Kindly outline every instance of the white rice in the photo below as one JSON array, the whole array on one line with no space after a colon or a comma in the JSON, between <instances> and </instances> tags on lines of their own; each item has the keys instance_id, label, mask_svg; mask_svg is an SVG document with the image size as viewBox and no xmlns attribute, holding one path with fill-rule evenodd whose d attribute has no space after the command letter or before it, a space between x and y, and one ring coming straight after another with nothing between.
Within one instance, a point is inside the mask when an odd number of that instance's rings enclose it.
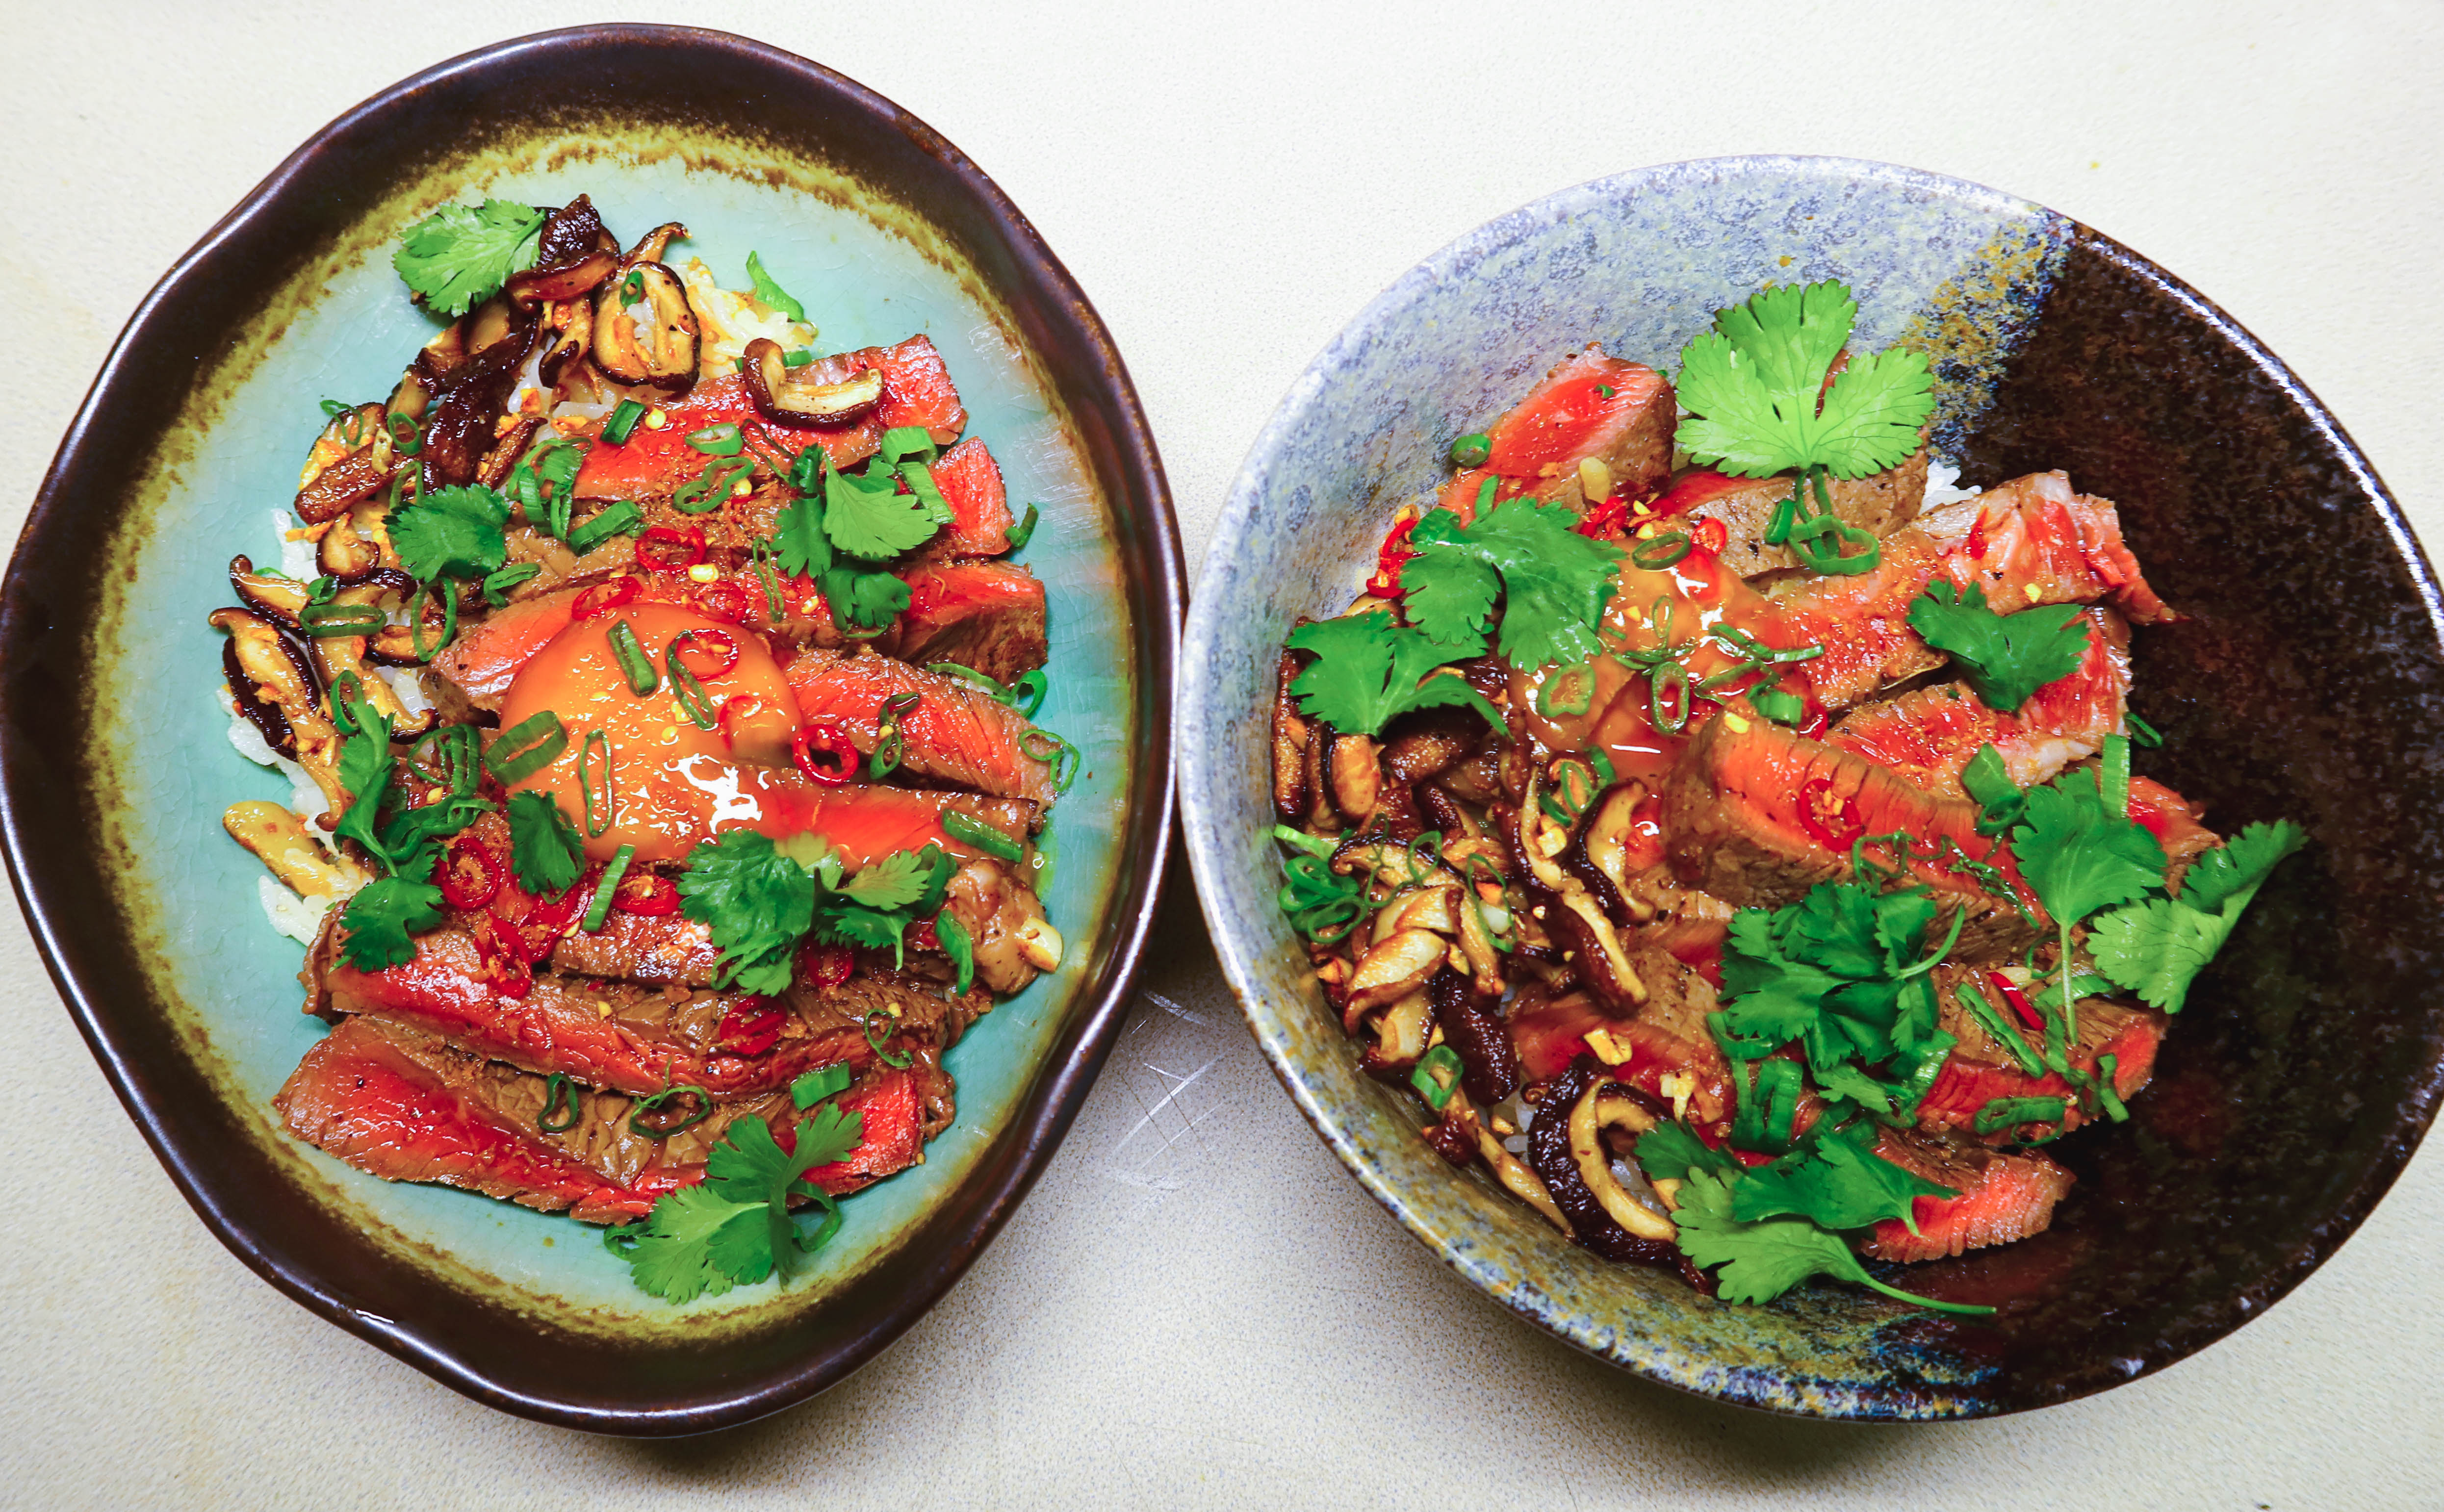
<instances>
[{"instance_id":1,"label":"white rice","mask_svg":"<svg viewBox=\"0 0 2444 1512\"><path fill-rule=\"evenodd\" d=\"M288 808L300 818L308 836L336 857L339 853L335 842L315 821L329 806L321 789L300 765L277 753L237 708L226 686L215 688L216 700L231 721L228 732L230 742L246 759L282 773L292 784ZM335 897L303 897L270 876L258 877L258 898L273 930L302 944L310 945Z\"/></svg>"},{"instance_id":2,"label":"white rice","mask_svg":"<svg viewBox=\"0 0 2444 1512\"><path fill-rule=\"evenodd\" d=\"M274 930L301 944L310 947L335 899L330 897L304 897L289 891L285 885L268 876L257 878L260 902Z\"/></svg>"},{"instance_id":3,"label":"white rice","mask_svg":"<svg viewBox=\"0 0 2444 1512\"><path fill-rule=\"evenodd\" d=\"M1931 457L1928 464L1926 488L1922 501L1922 509L1929 509L1978 496L1983 490L1978 488L1960 489L1956 485L1961 470L1954 465Z\"/></svg>"},{"instance_id":4,"label":"white rice","mask_svg":"<svg viewBox=\"0 0 2444 1512\"><path fill-rule=\"evenodd\" d=\"M316 542L292 538L288 532L302 528L301 523L287 509L272 509L271 515L280 570L290 578L308 582L319 575Z\"/></svg>"}]
</instances>

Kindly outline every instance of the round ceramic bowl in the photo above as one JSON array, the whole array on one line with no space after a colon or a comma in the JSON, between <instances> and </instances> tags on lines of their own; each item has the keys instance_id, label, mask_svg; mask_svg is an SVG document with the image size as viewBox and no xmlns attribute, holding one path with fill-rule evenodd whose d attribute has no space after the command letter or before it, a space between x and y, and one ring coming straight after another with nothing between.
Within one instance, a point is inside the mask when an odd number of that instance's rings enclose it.
<instances>
[{"instance_id":1,"label":"round ceramic bowl","mask_svg":"<svg viewBox=\"0 0 2444 1512\"><path fill-rule=\"evenodd\" d=\"M1567 190L1493 222L1426 260L1362 311L1293 387L1238 475L1193 599L1176 703L1186 839L1219 954L1265 1052L1305 1113L1362 1186L1460 1274L1529 1321L1653 1380L1763 1409L1837 1418L1920 1418L2000 1413L2069 1399L2163 1368L2257 1315L2335 1250L2392 1182L2433 1114L2443 1043L2444 919L2436 890L2444 821L2444 679L2433 578L2392 500L2340 429L2275 358L2198 294L2111 240L2036 205L1969 184L1881 164L1754 157L1655 167ZM2135 705L2167 738L2140 765L2208 805L2218 828L2289 814L2313 835L2190 998L2129 1125L2079 1134L2056 1148L2079 1181L2047 1234L1906 1272L1907 1287L2001 1307L1992 1323L1964 1322L1822 1282L1767 1306L1720 1305L1661 1271L1610 1264L1570 1245L1474 1171L1456 1173L1422 1143L1416 1101L1363 1078L1277 906L1265 717L1280 644L1296 617L1337 615L1353 598L1398 505L1427 500L1452 436L1484 429L1562 356L1587 343L1667 368L1713 313L1767 284L1830 277L1858 291L1860 344L1914 343L1936 355L1935 451L1976 485L2062 467L2081 490L2113 498L2152 582L2189 618L2138 636Z\"/></svg>"},{"instance_id":2,"label":"round ceramic bowl","mask_svg":"<svg viewBox=\"0 0 2444 1512\"><path fill-rule=\"evenodd\" d=\"M839 1380L899 1333L951 1284L1009 1215L1063 1135L1107 1050L1154 906L1170 821L1169 689L1182 586L1175 523L1135 390L1087 300L1013 205L956 149L885 100L815 65L731 36L669 28L602 27L520 39L439 65L349 112L294 155L169 273L129 323L61 449L10 566L0 614L0 759L9 859L24 906L63 993L130 1113L202 1218L249 1265L309 1307L482 1401L536 1418L617 1433L696 1432L772 1411ZM750 249L804 303L834 351L931 333L1019 501L1040 503L1043 522L1022 557L1048 586L1052 691L1040 718L1081 747L1083 772L1051 821L1049 914L1070 942L1065 966L994 1010L951 1054L959 1117L916 1167L851 1199L840 1237L792 1279L676 1308L639 1292L591 1227L444 1188L384 1184L281 1133L268 1099L324 1027L297 1011L300 950L268 930L254 901L260 865L220 833L223 806L287 787L233 752L215 699L220 654L204 618L230 595L222 569L236 550L276 561L271 516L290 496L320 398L384 394L432 329L388 265L398 232L443 202L494 196L554 205L583 192L628 234L678 218L727 286L742 287Z\"/></svg>"}]
</instances>

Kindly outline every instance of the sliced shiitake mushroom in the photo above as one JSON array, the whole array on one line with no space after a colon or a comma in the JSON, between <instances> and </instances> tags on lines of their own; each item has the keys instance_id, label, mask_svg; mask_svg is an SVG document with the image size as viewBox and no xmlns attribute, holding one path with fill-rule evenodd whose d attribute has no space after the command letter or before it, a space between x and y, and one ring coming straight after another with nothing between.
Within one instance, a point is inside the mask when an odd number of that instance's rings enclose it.
<instances>
[{"instance_id":1,"label":"sliced shiitake mushroom","mask_svg":"<svg viewBox=\"0 0 2444 1512\"><path fill-rule=\"evenodd\" d=\"M465 321L472 356L434 378L435 386L420 455L432 483L444 486L471 483L498 438L498 425L537 333L533 312L515 310L496 298ZM497 329L499 335L489 341L481 339Z\"/></svg>"},{"instance_id":2,"label":"sliced shiitake mushroom","mask_svg":"<svg viewBox=\"0 0 2444 1512\"><path fill-rule=\"evenodd\" d=\"M1363 1053L1361 1069L1370 1075L1388 1079L1406 1073L1424 1056L1434 1024L1430 1003L1426 993L1419 989L1402 998L1379 1014L1375 1027L1376 1040Z\"/></svg>"},{"instance_id":3,"label":"sliced shiitake mushroom","mask_svg":"<svg viewBox=\"0 0 2444 1512\"><path fill-rule=\"evenodd\" d=\"M592 348L594 364L604 374L621 382L678 386L694 378L696 367L698 325L680 279L657 260L627 263L595 293Z\"/></svg>"},{"instance_id":4,"label":"sliced shiitake mushroom","mask_svg":"<svg viewBox=\"0 0 2444 1512\"><path fill-rule=\"evenodd\" d=\"M286 576L256 572L250 557L241 553L231 560L228 571L232 588L249 609L293 629L300 624L300 616L309 599L309 585Z\"/></svg>"},{"instance_id":5,"label":"sliced shiitake mushroom","mask_svg":"<svg viewBox=\"0 0 2444 1512\"><path fill-rule=\"evenodd\" d=\"M540 327L548 345L537 364L537 374L544 386L559 389L565 377L573 380L584 371L580 362L590 348L594 322L590 304L581 298L546 304L540 318Z\"/></svg>"},{"instance_id":6,"label":"sliced shiitake mushroom","mask_svg":"<svg viewBox=\"0 0 2444 1512\"><path fill-rule=\"evenodd\" d=\"M1300 714L1288 688L1302 669L1298 654L1285 650L1277 664L1277 682L1271 727L1273 788L1276 816L1286 822L1297 823L1304 816L1307 805L1305 780L1305 756L1310 733L1306 720Z\"/></svg>"},{"instance_id":7,"label":"sliced shiitake mushroom","mask_svg":"<svg viewBox=\"0 0 2444 1512\"><path fill-rule=\"evenodd\" d=\"M662 224L645 234L626 254L624 261L631 265L642 262L660 262L665 256L668 245L672 240L688 238L691 234L682 223L672 222Z\"/></svg>"},{"instance_id":8,"label":"sliced shiitake mushroom","mask_svg":"<svg viewBox=\"0 0 2444 1512\"><path fill-rule=\"evenodd\" d=\"M841 425L856 420L877 405L883 396L881 372L874 368L861 368L839 381L821 381L805 376L818 371L819 364L796 371L787 367L781 346L768 338L758 338L746 344L742 371L745 385L760 412L774 423L797 425Z\"/></svg>"},{"instance_id":9,"label":"sliced shiitake mushroom","mask_svg":"<svg viewBox=\"0 0 2444 1512\"><path fill-rule=\"evenodd\" d=\"M392 444L386 405L369 402L332 417L314 444L301 474L301 486L293 507L304 522L313 525L334 518L388 483L392 463Z\"/></svg>"},{"instance_id":10,"label":"sliced shiitake mushroom","mask_svg":"<svg viewBox=\"0 0 2444 1512\"><path fill-rule=\"evenodd\" d=\"M1566 1130L1570 1150L1582 1180L1605 1213L1623 1229L1637 1238L1670 1243L1677 1233L1672 1220L1648 1208L1628 1192L1612 1171L1612 1155L1601 1137L1603 1128L1615 1126L1636 1135L1655 1129L1657 1118L1611 1085L1600 1079L1591 1081L1568 1111Z\"/></svg>"},{"instance_id":11,"label":"sliced shiitake mushroom","mask_svg":"<svg viewBox=\"0 0 2444 1512\"><path fill-rule=\"evenodd\" d=\"M234 669L231 691L243 712L251 705L272 705L281 718L283 738L275 740L263 719L249 716L283 754L299 763L324 792L334 821L349 802L348 790L336 774L340 735L321 708L321 693L311 657L293 635L272 619L247 609L231 607L214 610L209 623L230 634L224 664Z\"/></svg>"}]
</instances>

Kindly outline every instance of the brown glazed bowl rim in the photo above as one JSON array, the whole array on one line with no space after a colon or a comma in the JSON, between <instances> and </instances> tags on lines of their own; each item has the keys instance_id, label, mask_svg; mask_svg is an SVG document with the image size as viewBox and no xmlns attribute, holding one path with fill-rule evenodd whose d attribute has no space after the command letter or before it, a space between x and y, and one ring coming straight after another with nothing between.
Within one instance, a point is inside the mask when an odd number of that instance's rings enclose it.
<instances>
[{"instance_id":1,"label":"brown glazed bowl rim","mask_svg":"<svg viewBox=\"0 0 2444 1512\"><path fill-rule=\"evenodd\" d=\"M1171 844L1174 796L1170 691L1185 597L1183 559L1167 483L1138 394L1106 327L1076 281L1002 189L960 150L895 102L827 67L753 40L701 28L608 23L534 33L469 51L385 88L317 131L189 249L146 295L115 342L61 443L24 525L0 599L0 839L21 907L52 980L117 1096L180 1192L215 1237L259 1276L308 1309L479 1402L526 1418L599 1432L670 1437L736 1426L797 1404L847 1377L915 1322L953 1285L1007 1221L1058 1148L1112 1047L1140 964ZM171 1100L120 1029L93 963L93 936L117 932L73 909L67 879L95 862L42 842L42 810L59 806L64 778L34 749L30 734L55 687L40 677L43 644L59 636L40 584L75 531L67 508L116 435L154 432L139 370L185 308L212 302L214 268L255 256L279 257L282 215L359 154L379 150L417 96L482 93L493 80L541 66L581 68L590 53L668 54L703 53L769 87L767 100L813 97L932 159L981 211L1015 275L994 277L995 292L1036 314L1083 361L1073 390L1089 397L1116 507L1139 514L1136 546L1118 543L1139 638L1137 748L1115 891L1092 968L1041 1071L996 1140L1009 1154L970 1174L936 1243L907 1245L894 1257L896 1301L771 1372L719 1376L700 1390L674 1394L661 1388L580 1398L509 1386L464 1352L424 1336L414 1319L385 1318L351 1306L298 1260L266 1245L252 1213L213 1180L211 1150L191 1149L173 1128Z\"/></svg>"}]
</instances>

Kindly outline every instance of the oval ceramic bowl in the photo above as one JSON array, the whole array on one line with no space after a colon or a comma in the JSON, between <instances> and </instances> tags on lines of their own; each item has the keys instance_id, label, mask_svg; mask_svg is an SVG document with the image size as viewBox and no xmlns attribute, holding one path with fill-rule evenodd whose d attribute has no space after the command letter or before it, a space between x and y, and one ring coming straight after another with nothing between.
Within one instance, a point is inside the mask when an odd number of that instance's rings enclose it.
<instances>
[{"instance_id":1,"label":"oval ceramic bowl","mask_svg":"<svg viewBox=\"0 0 2444 1512\"><path fill-rule=\"evenodd\" d=\"M2334 1251L2392 1181L2432 1116L2443 1047L2444 925L2436 884L2444 837L2444 675L2434 581L2397 508L2340 429L2277 360L2211 304L2126 249L2040 207L1969 184L1878 164L1778 157L1698 161L1628 174L1561 193L1484 227L1413 269L1359 316L1300 379L1254 447L1225 510L1192 604L1177 704L1186 840L1221 958L1266 1053L1302 1108L1362 1185L1463 1276L1530 1321L1651 1379L1746 1405L1824 1417L1902 1418L1994 1414L2069 1399L2164 1367L2257 1315ZM1963 1323L1822 1282L1764 1307L1723 1306L1657 1270L1611 1265L1569 1245L1475 1172L1458 1175L1421 1142L1416 1100L1363 1079L1277 907L1265 727L1277 651L1295 616L1338 614L1354 597L1396 506L1423 499L1448 470L1442 448L1509 408L1559 357L1588 342L1667 368L1712 314L1766 284L1828 277L1858 290L1861 344L1915 343L1935 354L1939 404L1933 446L1976 486L2059 466L2081 489L2113 498L2152 582L2190 618L2138 635L2136 706L2167 738L2140 765L2210 806L2218 828L2289 814L2313 835L2192 996L2129 1125L2076 1135L2056 1148L2080 1179L2052 1230L2032 1242L1906 1271L1910 1288L2002 1305L1994 1324Z\"/></svg>"},{"instance_id":2,"label":"oval ceramic bowl","mask_svg":"<svg viewBox=\"0 0 2444 1512\"><path fill-rule=\"evenodd\" d=\"M242 1260L303 1303L477 1399L526 1415L602 1431L680 1434L745 1421L823 1390L875 1354L946 1289L1008 1217L1065 1131L1108 1048L1155 904L1170 818L1169 689L1182 584L1176 530L1157 458L1123 365L1083 293L1009 201L956 149L887 101L815 65L735 37L676 28L606 26L517 40L439 65L353 110L301 149L170 272L131 321L63 445L10 565L0 620L0 760L11 875L56 981L123 1101L197 1212ZM214 697L219 655L204 617L229 595L221 565L238 549L276 561L271 517L288 497L323 396L385 395L434 323L411 305L387 259L399 230L444 202L491 194L548 205L583 192L628 235L677 218L726 285L742 287L750 249L808 308L829 350L932 334L1019 500L1041 502L1044 521L1023 557L1048 584L1053 692L1041 718L1083 748L1084 769L1048 831L1059 859L1046 905L1071 945L1065 967L995 1010L953 1051L959 1117L916 1167L850 1200L842 1235L797 1277L676 1309L638 1292L590 1227L448 1189L383 1184L279 1133L268 1101L322 1027L297 1012L299 950L268 930L254 902L258 864L218 832L222 806L287 786L231 751Z\"/></svg>"}]
</instances>

